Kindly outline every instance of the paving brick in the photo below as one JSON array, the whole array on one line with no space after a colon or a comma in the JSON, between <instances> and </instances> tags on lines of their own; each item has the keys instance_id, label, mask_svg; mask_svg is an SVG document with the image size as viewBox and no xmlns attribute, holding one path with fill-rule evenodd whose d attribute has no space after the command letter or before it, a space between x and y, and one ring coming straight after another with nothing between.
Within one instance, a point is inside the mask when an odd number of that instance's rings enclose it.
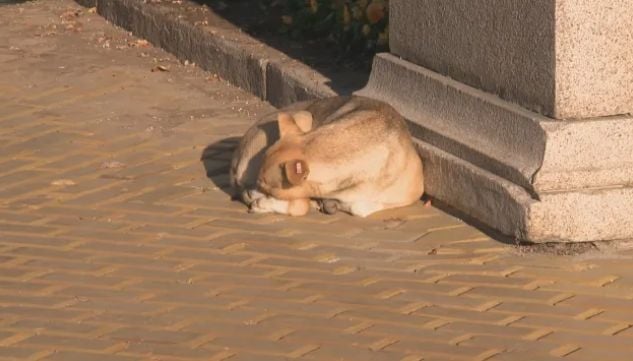
<instances>
[{"instance_id":1,"label":"paving brick","mask_svg":"<svg viewBox=\"0 0 633 361\"><path fill-rule=\"evenodd\" d=\"M17 213L18 212L0 210L0 218L6 222L11 223L31 223L42 219L42 217L34 215Z\"/></svg>"},{"instance_id":2,"label":"paving brick","mask_svg":"<svg viewBox=\"0 0 633 361\"><path fill-rule=\"evenodd\" d=\"M559 317L563 316L572 318L589 309L587 308L583 308L568 306L562 303L559 303L555 305L549 304L543 304L531 302L504 301L493 308L492 312L504 313L510 315L544 315L554 317Z\"/></svg>"},{"instance_id":3,"label":"paving brick","mask_svg":"<svg viewBox=\"0 0 633 361\"><path fill-rule=\"evenodd\" d=\"M379 361L402 360L406 355L406 354L395 352L390 352L382 350L374 351L367 348L355 347L350 345L346 346L332 345L324 345L306 355L304 358L308 360L356 360Z\"/></svg>"},{"instance_id":4,"label":"paving brick","mask_svg":"<svg viewBox=\"0 0 633 361\"><path fill-rule=\"evenodd\" d=\"M36 330L40 330L40 332L62 333L67 334L69 333L83 335L90 333L99 327L98 325L78 321L72 322L73 321L37 319L22 319L10 324L10 328L22 331ZM41 298L45 299L47 298L43 297Z\"/></svg>"},{"instance_id":5,"label":"paving brick","mask_svg":"<svg viewBox=\"0 0 633 361\"><path fill-rule=\"evenodd\" d=\"M106 330L101 337L106 337L109 332L132 325L136 327L164 329L183 320L179 315L168 313L161 313L155 316L151 314L130 312L121 312L115 306L110 310L99 310L98 314L88 316L82 320L82 323L86 323L94 327L99 327L93 331L94 333L105 326Z\"/></svg>"},{"instance_id":6,"label":"paving brick","mask_svg":"<svg viewBox=\"0 0 633 361\"><path fill-rule=\"evenodd\" d=\"M375 309L369 308L350 307L350 309L336 315L336 319L351 320L357 323L365 321L370 322L392 322L398 324L415 324L420 325L425 324L434 320L434 318L432 317L409 314L400 312L396 312L396 310L382 310L378 311Z\"/></svg>"},{"instance_id":7,"label":"paving brick","mask_svg":"<svg viewBox=\"0 0 633 361\"><path fill-rule=\"evenodd\" d=\"M539 316L535 316L529 315L513 323L511 327L525 327L536 328L534 327L550 328L556 330L562 330L571 332L586 333L594 333L601 334L601 332L616 325L615 323L593 320L580 320L572 318L566 318Z\"/></svg>"},{"instance_id":8,"label":"paving brick","mask_svg":"<svg viewBox=\"0 0 633 361\"><path fill-rule=\"evenodd\" d=\"M294 344L283 342L273 341L261 339L234 337L220 336L213 339L209 344L215 346L238 352L242 349L247 349L262 353L281 355L290 354L299 349L304 345L302 344Z\"/></svg>"},{"instance_id":9,"label":"paving brick","mask_svg":"<svg viewBox=\"0 0 633 361\"><path fill-rule=\"evenodd\" d=\"M334 315L340 315L344 310L334 308L328 318L318 315L314 315L307 313L299 313L295 314L282 312L278 313L274 313L270 315L263 320L261 322L267 325L276 325L280 328L286 328L299 329L303 327L329 329L327 328L342 329L346 329L358 325L359 321L350 317L334 317Z\"/></svg>"},{"instance_id":10,"label":"paving brick","mask_svg":"<svg viewBox=\"0 0 633 361\"><path fill-rule=\"evenodd\" d=\"M39 258L47 258L68 259L68 258L75 259L81 259L87 256L89 254L85 252L81 252L59 249L55 249L51 247L24 247L18 247L10 251L9 255L10 254L28 257Z\"/></svg>"},{"instance_id":11,"label":"paving brick","mask_svg":"<svg viewBox=\"0 0 633 361\"><path fill-rule=\"evenodd\" d=\"M174 236L178 236L199 239L208 239L213 238L214 231L223 231L223 229L221 228L201 226L197 227L180 227L168 225L144 225L131 229L132 234L145 235L150 235L155 237Z\"/></svg>"},{"instance_id":12,"label":"paving brick","mask_svg":"<svg viewBox=\"0 0 633 361\"><path fill-rule=\"evenodd\" d=\"M78 6L67 0L4 5L0 14L0 41L18 48L0 59L0 86L0 343L0 360L127 361L250 360L387 360L391 361L600 359L627 360L633 336L631 250L601 251L568 257L518 248L491 239L479 230L422 203L360 219L341 213L329 217L315 212L301 218L249 213L242 203L229 201L228 174L232 152L244 130L259 116L273 108L191 66L187 66L153 46L131 46L141 42L85 9L71 18L82 23L81 31L68 30L59 15ZM182 3L169 10L194 9L197 5ZM168 72L150 72L158 64L169 67ZM164 6L153 1L142 6Z\"/></svg>"},{"instance_id":13,"label":"paving brick","mask_svg":"<svg viewBox=\"0 0 633 361\"><path fill-rule=\"evenodd\" d=\"M630 343L618 338L618 336L589 334L590 335L580 335L575 333L561 332L552 332L552 333L544 337L543 340L550 343L562 345L569 344L575 344L580 345L581 348L589 350L604 350L609 349L615 352L625 353L626 352L633 354L633 344Z\"/></svg>"},{"instance_id":14,"label":"paving brick","mask_svg":"<svg viewBox=\"0 0 633 361\"><path fill-rule=\"evenodd\" d=\"M193 261L198 260L203 260L212 262L234 264L238 264L252 258L252 256L247 254L241 254L225 253L211 250L191 249L175 249L166 255L170 259L174 259L189 260Z\"/></svg>"},{"instance_id":15,"label":"paving brick","mask_svg":"<svg viewBox=\"0 0 633 361\"><path fill-rule=\"evenodd\" d=\"M543 354L548 354L553 350L562 346L563 344L552 343L547 341L547 337L538 340L526 338L521 338L521 342L517 342L516 339L505 337L499 337L495 335L474 335L474 336L461 342L460 345L480 346L484 347L501 349L507 352L515 351L532 352Z\"/></svg>"},{"instance_id":16,"label":"paving brick","mask_svg":"<svg viewBox=\"0 0 633 361\"><path fill-rule=\"evenodd\" d=\"M226 307L217 308L206 305L193 305L189 304L173 305L171 313L179 315L184 319L193 319L198 322L206 323L215 322L231 322L253 324L260 322L263 318L273 316L265 310L249 307L248 302L236 302L234 306L228 308Z\"/></svg>"},{"instance_id":17,"label":"paving brick","mask_svg":"<svg viewBox=\"0 0 633 361\"><path fill-rule=\"evenodd\" d=\"M395 337L399 340L407 340L411 341L422 340L429 342L445 343L449 345L455 345L458 343L454 340L459 340L465 335L470 335L466 330L455 330L457 327L450 328L454 323L449 323L438 329L433 329L433 323L437 324L435 319L428 319L428 321L403 323L391 323L381 322L370 324L370 326L359 332L362 334L376 336L385 339L389 337Z\"/></svg>"},{"instance_id":18,"label":"paving brick","mask_svg":"<svg viewBox=\"0 0 633 361\"><path fill-rule=\"evenodd\" d=\"M43 258L39 259L30 259L24 263L24 266L33 269L48 270L50 269L62 271L66 270L69 271L82 271L89 272L96 271L104 267L102 265L96 264L80 259L60 259Z\"/></svg>"},{"instance_id":19,"label":"paving brick","mask_svg":"<svg viewBox=\"0 0 633 361\"><path fill-rule=\"evenodd\" d=\"M47 335L34 335L21 342L22 345L31 346L42 346L51 348L72 349L95 351L102 351L112 346L116 343L109 340L90 338L69 337L68 335L61 336Z\"/></svg>"},{"instance_id":20,"label":"paving brick","mask_svg":"<svg viewBox=\"0 0 633 361\"><path fill-rule=\"evenodd\" d=\"M113 340L136 343L172 344L176 344L192 340L199 336L197 334L179 331L179 332L155 329L147 329L132 327L115 330L104 337Z\"/></svg>"},{"instance_id":21,"label":"paving brick","mask_svg":"<svg viewBox=\"0 0 633 361\"><path fill-rule=\"evenodd\" d=\"M74 240L62 237L41 235L36 233L50 233L56 228L46 228L36 227L34 234L12 234L4 233L4 230L0 230L0 239L2 243L7 244L23 245L44 246L65 247L74 242ZM28 230L30 233L34 228L26 227L18 227L17 225L13 225L13 227L7 227L6 232ZM42 229L48 229L44 232L39 232L37 231Z\"/></svg>"},{"instance_id":22,"label":"paving brick","mask_svg":"<svg viewBox=\"0 0 633 361\"><path fill-rule=\"evenodd\" d=\"M177 288L178 285L188 284L192 278L196 276L196 274L184 271L179 271L176 269L163 269L123 266L106 266L105 271L109 275L122 277L128 279L136 280L139 281L132 286L138 290L142 290L144 286L156 290L161 290L165 287L170 288Z\"/></svg>"},{"instance_id":23,"label":"paving brick","mask_svg":"<svg viewBox=\"0 0 633 361\"><path fill-rule=\"evenodd\" d=\"M476 360L478 355L482 354L490 350L486 348L474 346L454 346L447 343L437 343L418 340L413 341L407 340L401 340L388 346L383 350L387 351L396 352L407 354L433 355L458 360Z\"/></svg>"},{"instance_id":24,"label":"paving brick","mask_svg":"<svg viewBox=\"0 0 633 361\"><path fill-rule=\"evenodd\" d=\"M0 279L0 288L3 292L7 293L12 292L41 292L51 286L45 283L40 283L28 282L17 280L4 280Z\"/></svg>"},{"instance_id":25,"label":"paving brick","mask_svg":"<svg viewBox=\"0 0 633 361\"><path fill-rule=\"evenodd\" d=\"M130 226L128 225L117 221L113 221L110 219L99 220L87 218L71 216L70 217L62 216L51 219L44 224L59 228L61 226L65 226L69 228L85 228L93 230L101 229L108 230L115 230Z\"/></svg>"},{"instance_id":26,"label":"paving brick","mask_svg":"<svg viewBox=\"0 0 633 361\"><path fill-rule=\"evenodd\" d=\"M90 353L86 352L66 351L60 351L54 353L51 355L40 360L43 361L136 361L140 359L138 357L134 357L104 353Z\"/></svg>"},{"instance_id":27,"label":"paving brick","mask_svg":"<svg viewBox=\"0 0 633 361\"><path fill-rule=\"evenodd\" d=\"M84 312L74 310L49 308L32 306L0 306L0 316L9 316L33 318L42 318L54 320L68 320L84 314Z\"/></svg>"},{"instance_id":28,"label":"paving brick","mask_svg":"<svg viewBox=\"0 0 633 361\"><path fill-rule=\"evenodd\" d=\"M607 347L607 348L592 349L590 348L581 348L570 355L567 358L580 361L596 360L600 359L619 360L628 360L631 356L631 350L616 349L612 349Z\"/></svg>"},{"instance_id":29,"label":"paving brick","mask_svg":"<svg viewBox=\"0 0 633 361\"><path fill-rule=\"evenodd\" d=\"M507 318L502 315L495 314L483 311L466 309L443 307L439 305L432 305L428 307L425 307L415 312L415 314L428 317L432 317L445 318L449 320L466 320L474 322L491 323L498 323Z\"/></svg>"},{"instance_id":30,"label":"paving brick","mask_svg":"<svg viewBox=\"0 0 633 361\"><path fill-rule=\"evenodd\" d=\"M220 349L214 350L208 346L205 348L198 348L184 347L172 344L140 343L134 343L127 345L126 350L120 353L129 356L141 356L146 359L169 360L169 357L173 357L174 360L180 360L184 359L189 360L209 360L211 356L222 350Z\"/></svg>"},{"instance_id":31,"label":"paving brick","mask_svg":"<svg viewBox=\"0 0 633 361\"><path fill-rule=\"evenodd\" d=\"M447 333L475 335L493 335L497 337L506 337L514 339L519 339L523 338L531 333L532 329L516 328L501 325L493 324L477 323L461 321L452 321L448 324L440 328L441 333Z\"/></svg>"},{"instance_id":32,"label":"paving brick","mask_svg":"<svg viewBox=\"0 0 633 361\"><path fill-rule=\"evenodd\" d=\"M488 360L501 361L530 361L534 360L553 361L559 361L562 359L560 357L551 355L548 352L532 350L529 351L525 350L516 351L510 350L505 351L495 355ZM569 358L575 360L575 357Z\"/></svg>"},{"instance_id":33,"label":"paving brick","mask_svg":"<svg viewBox=\"0 0 633 361\"><path fill-rule=\"evenodd\" d=\"M85 151L81 153L65 155L65 156L59 159L53 161L49 161L37 167L40 169L55 170L71 168L81 164L87 163L93 161L93 159L97 157L99 153L89 153Z\"/></svg>"},{"instance_id":34,"label":"paving brick","mask_svg":"<svg viewBox=\"0 0 633 361\"><path fill-rule=\"evenodd\" d=\"M45 234L53 232L57 228L51 227L42 226L8 223L0 222L0 231L4 239L8 239L12 238L6 234L13 233L22 233L41 234Z\"/></svg>"},{"instance_id":35,"label":"paving brick","mask_svg":"<svg viewBox=\"0 0 633 361\"><path fill-rule=\"evenodd\" d=\"M110 253L131 254L142 254L150 256L163 250L163 248L149 244L139 243L134 243L128 244L121 242L104 242L91 240L93 241L86 241L74 248L80 251L88 251L97 252L102 251Z\"/></svg>"},{"instance_id":36,"label":"paving brick","mask_svg":"<svg viewBox=\"0 0 633 361\"><path fill-rule=\"evenodd\" d=\"M66 297L53 297L49 296L45 297L38 295L4 294L0 296L0 304L7 306L36 306L45 307L53 305L62 304L71 300L70 298Z\"/></svg>"},{"instance_id":37,"label":"paving brick","mask_svg":"<svg viewBox=\"0 0 633 361\"><path fill-rule=\"evenodd\" d=\"M515 289L485 286L480 286L473 289L467 293L472 296L491 295L496 297L501 300L516 300L521 301L525 300L540 303L555 304L574 295L556 290L558 291L550 291L539 289L535 290Z\"/></svg>"},{"instance_id":38,"label":"paving brick","mask_svg":"<svg viewBox=\"0 0 633 361\"><path fill-rule=\"evenodd\" d=\"M108 299L113 300L110 302L103 302L109 306L105 310L118 307L114 300L119 299L128 299L140 296L140 291L121 290L119 289L109 288L97 285L70 285L61 283L63 284L59 284L65 287L60 291L62 294L71 295L80 299L84 298L93 299L91 298Z\"/></svg>"},{"instance_id":39,"label":"paving brick","mask_svg":"<svg viewBox=\"0 0 633 361\"><path fill-rule=\"evenodd\" d=\"M260 354L249 352L240 352L235 355L230 357L233 361L249 361L253 360L264 361L287 361L289 358L285 356L279 356Z\"/></svg>"},{"instance_id":40,"label":"paving brick","mask_svg":"<svg viewBox=\"0 0 633 361\"><path fill-rule=\"evenodd\" d=\"M39 352L38 348L31 348L16 346L4 346L0 348L0 358L8 360L27 360L31 356Z\"/></svg>"}]
</instances>

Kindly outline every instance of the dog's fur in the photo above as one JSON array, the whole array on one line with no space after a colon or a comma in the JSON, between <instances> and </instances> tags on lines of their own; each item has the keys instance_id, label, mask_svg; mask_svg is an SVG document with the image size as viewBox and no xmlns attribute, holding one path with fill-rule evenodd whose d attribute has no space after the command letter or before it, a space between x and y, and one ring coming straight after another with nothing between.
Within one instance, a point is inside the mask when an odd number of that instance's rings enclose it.
<instances>
[{"instance_id":1,"label":"dog's fur","mask_svg":"<svg viewBox=\"0 0 633 361\"><path fill-rule=\"evenodd\" d=\"M339 208L354 215L364 217L380 210L408 205L420 199L424 191L422 162L414 146L405 122L401 115L388 104L363 97L352 96L329 98L307 104L304 109L312 115L311 127L306 127L301 118L307 115L283 111L278 114L277 124L279 140L273 144L267 143L268 148L258 161L261 165L257 181L257 188L267 195L252 201L251 209L258 212L275 212L296 215L306 214L309 209L309 199L333 199L339 201Z\"/></svg>"},{"instance_id":2,"label":"dog's fur","mask_svg":"<svg viewBox=\"0 0 633 361\"><path fill-rule=\"evenodd\" d=\"M260 207L251 207L256 200L261 199L261 203L269 203L267 211L274 211L294 215L301 215L308 211L311 206L327 213L334 213L337 209L336 203L328 200L321 200L317 202L310 202L306 200L280 201L257 191L257 179L266 150L272 145L279 140L278 115L290 113L294 118L298 126L304 131L308 131L314 127L332 120L337 112L351 97L333 97L320 100L314 100L298 102L278 111L265 115L249 128L241 140L232 157L230 172L230 183L234 191L234 198L241 200L255 212L265 211Z\"/></svg>"}]
</instances>

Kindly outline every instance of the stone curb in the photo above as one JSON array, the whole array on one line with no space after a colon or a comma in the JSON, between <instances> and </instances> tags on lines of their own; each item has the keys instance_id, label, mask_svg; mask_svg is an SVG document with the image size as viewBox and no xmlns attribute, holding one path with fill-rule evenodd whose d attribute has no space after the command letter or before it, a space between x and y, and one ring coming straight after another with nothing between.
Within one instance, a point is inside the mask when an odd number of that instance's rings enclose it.
<instances>
[{"instance_id":1,"label":"stone curb","mask_svg":"<svg viewBox=\"0 0 633 361\"><path fill-rule=\"evenodd\" d=\"M352 90L340 89L335 90L328 85L329 79L313 69L264 44L244 33L238 28L216 15L208 8L186 2L178 5L157 3L149 3L138 0L74 0L81 5L88 7L96 7L97 13L112 23L129 31L138 37L143 38L173 54L182 61L190 61L205 70L216 74L230 83L253 94L277 107L282 107L298 101L348 93Z\"/></svg>"}]
</instances>

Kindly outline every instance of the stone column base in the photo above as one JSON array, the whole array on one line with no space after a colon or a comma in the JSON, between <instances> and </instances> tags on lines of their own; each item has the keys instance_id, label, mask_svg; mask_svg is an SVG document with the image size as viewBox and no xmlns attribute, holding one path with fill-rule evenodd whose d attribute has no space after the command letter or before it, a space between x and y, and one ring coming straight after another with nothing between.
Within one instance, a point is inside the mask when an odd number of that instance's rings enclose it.
<instances>
[{"instance_id":1,"label":"stone column base","mask_svg":"<svg viewBox=\"0 0 633 361\"><path fill-rule=\"evenodd\" d=\"M513 238L535 242L565 241L570 242L627 239L633 237L633 118L629 115L576 120L558 120L546 117L499 98L388 54L379 54L375 59L370 82L358 94L389 102L407 118L425 164L425 186L428 194L485 224Z\"/></svg>"}]
</instances>

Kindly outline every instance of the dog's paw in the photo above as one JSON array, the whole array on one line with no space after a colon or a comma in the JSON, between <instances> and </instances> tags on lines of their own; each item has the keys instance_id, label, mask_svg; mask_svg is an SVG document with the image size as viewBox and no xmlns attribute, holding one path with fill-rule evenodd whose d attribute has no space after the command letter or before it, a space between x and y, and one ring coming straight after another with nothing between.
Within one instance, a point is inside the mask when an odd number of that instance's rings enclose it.
<instances>
[{"instance_id":1,"label":"dog's paw","mask_svg":"<svg viewBox=\"0 0 633 361\"><path fill-rule=\"evenodd\" d=\"M247 189L242 191L242 198L245 203L250 204L257 200L265 197L265 194L262 193L255 189Z\"/></svg>"},{"instance_id":2,"label":"dog's paw","mask_svg":"<svg viewBox=\"0 0 633 361\"><path fill-rule=\"evenodd\" d=\"M319 201L320 205L320 211L324 213L329 215L333 215L337 213L339 209L339 203L337 200L325 199L324 199Z\"/></svg>"},{"instance_id":3,"label":"dog's paw","mask_svg":"<svg viewBox=\"0 0 633 361\"><path fill-rule=\"evenodd\" d=\"M280 202L275 199L263 196L254 200L254 201L250 203L249 209L249 213L274 213L279 212L277 203Z\"/></svg>"}]
</instances>

